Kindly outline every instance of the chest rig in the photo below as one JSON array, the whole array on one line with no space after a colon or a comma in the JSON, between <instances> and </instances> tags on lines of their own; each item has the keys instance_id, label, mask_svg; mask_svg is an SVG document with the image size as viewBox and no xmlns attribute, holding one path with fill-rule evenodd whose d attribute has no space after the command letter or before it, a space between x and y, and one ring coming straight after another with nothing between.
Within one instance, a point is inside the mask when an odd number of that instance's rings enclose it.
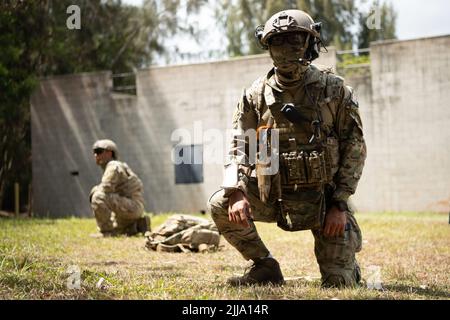
<instances>
[{"instance_id":1,"label":"chest rig","mask_svg":"<svg viewBox=\"0 0 450 320\"><path fill-rule=\"evenodd\" d=\"M276 201L280 211L278 224L283 230L293 231L318 228L322 225L325 214L325 204L324 189L327 184L332 184L338 155L337 136L334 129L334 125L336 117L335 111L328 104L338 97L342 80L337 77L331 77L311 66L309 71L305 75L305 79L300 86L286 90L280 89L276 84L273 76L264 79L259 89L257 107L259 111L259 127L269 127L269 131L277 128L279 136L279 172L271 178L258 176L258 184L261 200Z\"/></svg>"}]
</instances>

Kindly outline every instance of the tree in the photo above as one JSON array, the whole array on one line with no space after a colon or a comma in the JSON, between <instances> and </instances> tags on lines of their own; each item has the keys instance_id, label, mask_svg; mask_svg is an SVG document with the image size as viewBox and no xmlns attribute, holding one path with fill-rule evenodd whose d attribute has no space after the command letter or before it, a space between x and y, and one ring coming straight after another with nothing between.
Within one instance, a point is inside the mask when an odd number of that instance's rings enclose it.
<instances>
[{"instance_id":1,"label":"tree","mask_svg":"<svg viewBox=\"0 0 450 320\"><path fill-rule=\"evenodd\" d=\"M11 190L14 182L18 182L26 186L31 178L31 158L30 119L29 98L37 80L36 75L32 72L38 67L39 59L39 51L42 44L40 35L44 33L45 26L43 1L33 1L27 2L16 1L3 3L0 7L0 132L0 204L2 204L4 196L6 190Z\"/></svg>"},{"instance_id":2,"label":"tree","mask_svg":"<svg viewBox=\"0 0 450 320\"><path fill-rule=\"evenodd\" d=\"M359 26L360 30L357 36L359 48L369 48L370 42L382 40L395 39L396 37L396 27L395 29L397 15L393 6L392 3L384 2L380 7L378 1L374 1L369 11L359 13Z\"/></svg>"},{"instance_id":3,"label":"tree","mask_svg":"<svg viewBox=\"0 0 450 320\"><path fill-rule=\"evenodd\" d=\"M251 0L225 0L220 2L216 10L216 15L218 20L224 28L226 36L228 40L228 51L231 56L235 56L259 53L263 52L258 46L254 38L254 31L256 26L264 24L267 19L275 13L284 9L300 9L309 13L313 19L324 22L322 32L324 43L327 45L331 43L341 48L351 46L352 34L350 31L350 25L356 15L357 11L354 4L354 0L334 1L330 0L265 0L261 1Z\"/></svg>"},{"instance_id":4,"label":"tree","mask_svg":"<svg viewBox=\"0 0 450 320\"><path fill-rule=\"evenodd\" d=\"M359 5L365 0L346 0L265 0L259 1L253 0L224 0L219 2L215 10L217 19L222 27L228 41L227 50L230 56L237 56L264 52L258 46L254 38L254 31L256 26L265 23L270 16L284 9L299 9L308 13L316 21L322 22L322 39L325 45L334 45L338 50L351 49L355 43L361 45L371 40L382 38L391 38L395 36L395 12L392 6L385 3L381 6L382 24L382 30L365 30L358 32L355 28L362 25L369 13L362 10Z\"/></svg>"},{"instance_id":5,"label":"tree","mask_svg":"<svg viewBox=\"0 0 450 320\"><path fill-rule=\"evenodd\" d=\"M178 32L189 32L180 19L180 12L183 11L185 15L199 10L206 0L145 0L142 7L123 5L120 0L59 0L57 1L49 1L49 29L47 50L43 55L41 70L43 74L60 74L73 73L97 70L111 70L115 73L130 71L134 68L150 65L154 59L156 54L161 54L165 51L163 43L165 39ZM66 26L67 15L66 8L73 4L78 5L81 9L81 30L69 30Z\"/></svg>"},{"instance_id":6,"label":"tree","mask_svg":"<svg viewBox=\"0 0 450 320\"><path fill-rule=\"evenodd\" d=\"M358 13L354 0L298 0L298 8L309 13L315 21L321 21L323 24L321 35L325 45L333 45L338 49L351 49L352 45L353 34L351 30Z\"/></svg>"}]
</instances>

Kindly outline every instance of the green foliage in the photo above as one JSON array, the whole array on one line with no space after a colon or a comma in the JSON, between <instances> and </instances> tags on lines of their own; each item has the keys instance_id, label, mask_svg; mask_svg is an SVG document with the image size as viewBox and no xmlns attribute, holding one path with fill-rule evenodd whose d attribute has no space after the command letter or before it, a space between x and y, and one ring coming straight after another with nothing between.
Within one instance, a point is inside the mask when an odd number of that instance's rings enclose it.
<instances>
[{"instance_id":1,"label":"green foliage","mask_svg":"<svg viewBox=\"0 0 450 320\"><path fill-rule=\"evenodd\" d=\"M370 74L370 55L366 53L362 54L356 56L352 54L343 54L338 57L337 67L337 71L339 75L346 77L361 76L366 76Z\"/></svg>"},{"instance_id":2,"label":"green foliage","mask_svg":"<svg viewBox=\"0 0 450 320\"><path fill-rule=\"evenodd\" d=\"M315 21L321 21L323 24L322 35L325 45L333 44L335 46L339 49L351 49L351 45L353 36L351 30L354 21L357 15L358 11L354 0L299 0L297 2L298 8L309 13Z\"/></svg>"},{"instance_id":3,"label":"green foliage","mask_svg":"<svg viewBox=\"0 0 450 320\"><path fill-rule=\"evenodd\" d=\"M29 181L31 177L31 163L30 158L31 152L29 97L37 81L37 75L33 72L37 67L39 60L38 49L40 44L39 34L43 29L43 20L39 17L42 13L41 2L37 1L24 2L15 1L3 3L0 7L0 130L0 202L1 205L6 188L11 188L15 181L23 183ZM37 36L32 33L37 32Z\"/></svg>"},{"instance_id":4,"label":"green foliage","mask_svg":"<svg viewBox=\"0 0 450 320\"><path fill-rule=\"evenodd\" d=\"M365 22L370 13L359 8L355 0L265 0L261 1L251 0L221 0L216 7L216 16L226 35L228 42L227 52L231 56L237 56L264 52L258 46L254 37L254 31L257 26L265 23L270 16L284 9L299 9L308 13L316 21L322 21L322 39L325 45L333 45L339 50L352 48L354 42L363 47L367 47L369 42L380 37L387 38L395 38L395 13L392 6L385 3L380 7L382 17L381 30L367 30L363 28ZM354 28L359 27L360 31ZM378 2L374 0L374 5Z\"/></svg>"},{"instance_id":5,"label":"green foliage","mask_svg":"<svg viewBox=\"0 0 450 320\"><path fill-rule=\"evenodd\" d=\"M358 41L357 43L359 48L368 48L370 43L370 42L382 40L395 39L396 35L395 25L396 25L397 14L392 4L385 2L377 7L379 11L379 25L380 29L374 28L368 28L367 23L367 17L374 14L373 7L367 12L363 13L359 13L359 28Z\"/></svg>"},{"instance_id":6,"label":"green foliage","mask_svg":"<svg viewBox=\"0 0 450 320\"><path fill-rule=\"evenodd\" d=\"M206 0L191 0L183 2L175 0L145 0L143 7L135 7L122 4L120 0L61 0L49 2L47 42L41 67L42 74L62 74L101 70L111 70L115 73L131 71L135 68L147 66L151 64L157 54L164 53L164 39L171 37L178 32L187 31L179 17L180 13L186 14L197 11L204 4ZM66 27L66 21L69 16L66 12L66 8L71 4L78 5L81 9L81 30L71 30Z\"/></svg>"}]
</instances>

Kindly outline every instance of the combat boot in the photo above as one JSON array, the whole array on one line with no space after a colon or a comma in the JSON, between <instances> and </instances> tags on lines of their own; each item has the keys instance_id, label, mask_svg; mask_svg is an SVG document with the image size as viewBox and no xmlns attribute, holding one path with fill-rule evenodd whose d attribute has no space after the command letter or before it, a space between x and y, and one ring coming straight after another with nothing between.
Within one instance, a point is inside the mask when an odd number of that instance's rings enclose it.
<instances>
[{"instance_id":1,"label":"combat boot","mask_svg":"<svg viewBox=\"0 0 450 320\"><path fill-rule=\"evenodd\" d=\"M140 218L137 220L137 231L143 234L148 231L151 231L151 221L149 216L145 216Z\"/></svg>"},{"instance_id":2,"label":"combat boot","mask_svg":"<svg viewBox=\"0 0 450 320\"><path fill-rule=\"evenodd\" d=\"M265 285L267 284L280 285L284 284L284 280L279 264L275 259L271 258L261 258L255 260L251 268L240 277L233 277L228 280L228 284L232 286L240 286L257 284Z\"/></svg>"},{"instance_id":3,"label":"combat boot","mask_svg":"<svg viewBox=\"0 0 450 320\"><path fill-rule=\"evenodd\" d=\"M137 222L136 220L132 222L127 222L127 224L126 225L123 221L120 225L120 226L115 228L114 231L117 235L120 235L133 236L139 233L137 229Z\"/></svg>"}]
</instances>

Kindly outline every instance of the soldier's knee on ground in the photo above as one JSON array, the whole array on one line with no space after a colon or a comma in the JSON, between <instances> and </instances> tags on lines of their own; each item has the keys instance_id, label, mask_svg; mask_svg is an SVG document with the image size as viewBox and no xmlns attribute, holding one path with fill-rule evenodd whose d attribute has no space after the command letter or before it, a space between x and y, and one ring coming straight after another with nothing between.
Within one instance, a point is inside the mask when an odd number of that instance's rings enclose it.
<instances>
[{"instance_id":1,"label":"soldier's knee on ground","mask_svg":"<svg viewBox=\"0 0 450 320\"><path fill-rule=\"evenodd\" d=\"M329 274L323 275L322 287L327 288L334 288L353 287L357 286L360 282L361 278L361 272L359 266L355 260L355 265L353 270L339 270Z\"/></svg>"},{"instance_id":2,"label":"soldier's knee on ground","mask_svg":"<svg viewBox=\"0 0 450 320\"><path fill-rule=\"evenodd\" d=\"M334 274L332 274L325 278L322 283L322 287L325 288L336 288L351 287L355 285L355 282L350 279L349 278L342 275Z\"/></svg>"}]
</instances>

